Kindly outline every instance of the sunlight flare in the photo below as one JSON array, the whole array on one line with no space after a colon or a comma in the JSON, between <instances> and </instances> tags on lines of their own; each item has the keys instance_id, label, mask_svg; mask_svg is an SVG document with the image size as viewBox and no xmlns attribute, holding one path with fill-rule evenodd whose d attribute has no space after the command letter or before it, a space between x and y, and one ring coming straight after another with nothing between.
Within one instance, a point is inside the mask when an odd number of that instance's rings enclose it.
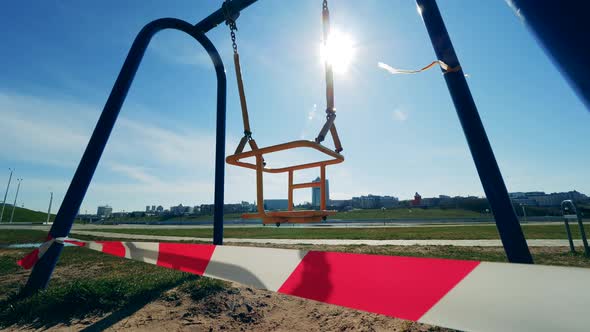
<instances>
[{"instance_id":1,"label":"sunlight flare","mask_svg":"<svg viewBox=\"0 0 590 332\"><path fill-rule=\"evenodd\" d=\"M320 55L323 62L326 62L331 65L334 72L339 73L346 73L355 56L356 52L354 42L351 36L338 30L333 29L330 33L325 44L322 43L320 50Z\"/></svg>"}]
</instances>

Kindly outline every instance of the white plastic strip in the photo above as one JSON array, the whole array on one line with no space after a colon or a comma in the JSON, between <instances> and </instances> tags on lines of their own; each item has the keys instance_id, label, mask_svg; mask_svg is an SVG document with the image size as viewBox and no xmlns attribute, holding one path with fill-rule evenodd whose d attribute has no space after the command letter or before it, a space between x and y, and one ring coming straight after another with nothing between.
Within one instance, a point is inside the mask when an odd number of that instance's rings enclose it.
<instances>
[{"instance_id":1,"label":"white plastic strip","mask_svg":"<svg viewBox=\"0 0 590 332\"><path fill-rule=\"evenodd\" d=\"M461 282L445 296L419 320L420 322L470 331L590 331L590 324L587 319L589 312L590 299L588 292L590 277L590 269L535 265L528 265L482 262Z\"/></svg>"},{"instance_id":2,"label":"white plastic strip","mask_svg":"<svg viewBox=\"0 0 590 332\"><path fill-rule=\"evenodd\" d=\"M267 248L245 247L217 246L207 267L204 275L208 276L237 282L259 288L277 291L301 261L307 252L298 250L279 249Z\"/></svg>"}]
</instances>

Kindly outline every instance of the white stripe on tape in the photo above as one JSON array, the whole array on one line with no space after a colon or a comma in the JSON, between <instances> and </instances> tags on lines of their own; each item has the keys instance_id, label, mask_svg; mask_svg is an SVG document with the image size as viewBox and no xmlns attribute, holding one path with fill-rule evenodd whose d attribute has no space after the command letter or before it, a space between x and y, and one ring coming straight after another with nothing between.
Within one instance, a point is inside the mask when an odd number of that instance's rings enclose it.
<instances>
[{"instance_id":1,"label":"white stripe on tape","mask_svg":"<svg viewBox=\"0 0 590 332\"><path fill-rule=\"evenodd\" d=\"M307 252L298 250L245 247L217 246L203 275L228 280L259 288L277 291L301 261Z\"/></svg>"},{"instance_id":2,"label":"white stripe on tape","mask_svg":"<svg viewBox=\"0 0 590 332\"><path fill-rule=\"evenodd\" d=\"M157 265L157 261L159 252L159 243L147 242L121 242L126 249L125 258L136 260L147 263Z\"/></svg>"},{"instance_id":3,"label":"white stripe on tape","mask_svg":"<svg viewBox=\"0 0 590 332\"><path fill-rule=\"evenodd\" d=\"M589 307L588 296L581 296L580 292L587 294L590 280L590 269L578 268L568 268L553 266L510 264L482 262L461 282L445 296L419 320L420 322L464 330L487 331L516 331L520 330L535 331L582 331L590 329L589 322L581 317L588 317Z\"/></svg>"},{"instance_id":4,"label":"white stripe on tape","mask_svg":"<svg viewBox=\"0 0 590 332\"><path fill-rule=\"evenodd\" d=\"M86 248L97 251L102 252L103 246L102 244L96 242L90 241L84 243L86 243Z\"/></svg>"}]
</instances>

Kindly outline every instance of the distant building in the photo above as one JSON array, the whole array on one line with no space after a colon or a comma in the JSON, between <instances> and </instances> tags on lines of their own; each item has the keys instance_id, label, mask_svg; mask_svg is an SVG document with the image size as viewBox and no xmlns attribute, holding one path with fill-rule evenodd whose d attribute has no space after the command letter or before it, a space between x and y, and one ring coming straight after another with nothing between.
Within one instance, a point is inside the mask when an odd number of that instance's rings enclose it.
<instances>
[{"instance_id":1,"label":"distant building","mask_svg":"<svg viewBox=\"0 0 590 332\"><path fill-rule=\"evenodd\" d=\"M245 206L243 201L242 203L230 204L224 204L224 213L238 213L249 212L250 210L249 203L248 205L247 201Z\"/></svg>"},{"instance_id":2,"label":"distant building","mask_svg":"<svg viewBox=\"0 0 590 332\"><path fill-rule=\"evenodd\" d=\"M422 199L421 195L419 195L416 191L414 198L411 203L413 207L414 206L420 206L422 203Z\"/></svg>"},{"instance_id":3,"label":"distant building","mask_svg":"<svg viewBox=\"0 0 590 332\"><path fill-rule=\"evenodd\" d=\"M154 205L151 206L151 211L154 212L156 211L156 206Z\"/></svg>"},{"instance_id":4,"label":"distant building","mask_svg":"<svg viewBox=\"0 0 590 332\"><path fill-rule=\"evenodd\" d=\"M159 205L158 207L157 205L156 211L160 213L164 211L164 210L163 206Z\"/></svg>"},{"instance_id":5,"label":"distant building","mask_svg":"<svg viewBox=\"0 0 590 332\"><path fill-rule=\"evenodd\" d=\"M366 196L354 197L352 199L353 207L355 208L366 209L372 209L379 208L380 200L380 196L370 194Z\"/></svg>"},{"instance_id":6,"label":"distant building","mask_svg":"<svg viewBox=\"0 0 590 332\"><path fill-rule=\"evenodd\" d=\"M256 205L254 204L252 204L246 201L242 201L241 203L242 207L242 212L251 212L256 210Z\"/></svg>"},{"instance_id":7,"label":"distant building","mask_svg":"<svg viewBox=\"0 0 590 332\"><path fill-rule=\"evenodd\" d=\"M399 204L399 200L397 197L389 196L380 196L380 203L381 207L388 208L393 208L398 206Z\"/></svg>"},{"instance_id":8,"label":"distant building","mask_svg":"<svg viewBox=\"0 0 590 332\"><path fill-rule=\"evenodd\" d=\"M264 202L264 206L265 210L287 210L288 208L288 199L265 199Z\"/></svg>"},{"instance_id":9,"label":"distant building","mask_svg":"<svg viewBox=\"0 0 590 332\"><path fill-rule=\"evenodd\" d=\"M212 215L214 211L214 205L212 204L201 204L200 207L200 213L203 215Z\"/></svg>"},{"instance_id":10,"label":"distant building","mask_svg":"<svg viewBox=\"0 0 590 332\"><path fill-rule=\"evenodd\" d=\"M111 217L116 218L120 218L129 216L128 215L128 213L124 212L113 212L111 215Z\"/></svg>"},{"instance_id":11,"label":"distant building","mask_svg":"<svg viewBox=\"0 0 590 332\"><path fill-rule=\"evenodd\" d=\"M112 214L113 208L108 205L104 205L106 206L99 206L97 209L97 216L103 218L109 218Z\"/></svg>"},{"instance_id":12,"label":"distant building","mask_svg":"<svg viewBox=\"0 0 590 332\"><path fill-rule=\"evenodd\" d=\"M319 187L313 187L311 188L312 194L312 208L320 209L321 195L321 188ZM325 183L326 199L326 203L330 201L329 194L329 181L327 178ZM320 177L315 178L312 182L316 183L321 181Z\"/></svg>"},{"instance_id":13,"label":"distant building","mask_svg":"<svg viewBox=\"0 0 590 332\"><path fill-rule=\"evenodd\" d=\"M174 206L170 207L170 214L175 215L187 215L192 213L193 212L193 208L189 206L184 206L181 204L177 205L179 206Z\"/></svg>"},{"instance_id":14,"label":"distant building","mask_svg":"<svg viewBox=\"0 0 590 332\"><path fill-rule=\"evenodd\" d=\"M150 212L150 206L148 205L146 205L145 212Z\"/></svg>"},{"instance_id":15,"label":"distant building","mask_svg":"<svg viewBox=\"0 0 590 332\"><path fill-rule=\"evenodd\" d=\"M349 206L352 207L352 199L347 199L349 200L330 200L328 205L333 207L340 208Z\"/></svg>"},{"instance_id":16,"label":"distant building","mask_svg":"<svg viewBox=\"0 0 590 332\"><path fill-rule=\"evenodd\" d=\"M390 208L398 206L399 202L398 198L391 196L382 196L370 194L366 196L354 197L352 199L352 207L356 208L365 209Z\"/></svg>"},{"instance_id":17,"label":"distant building","mask_svg":"<svg viewBox=\"0 0 590 332\"><path fill-rule=\"evenodd\" d=\"M571 200L575 202L584 202L589 200L588 196L574 190L575 191L562 192L547 194L544 192L514 192L509 194L511 199L513 203L518 204L536 206L560 206L561 202L565 200Z\"/></svg>"},{"instance_id":18,"label":"distant building","mask_svg":"<svg viewBox=\"0 0 590 332\"><path fill-rule=\"evenodd\" d=\"M147 214L143 211L132 211L134 212L129 212L127 215L134 218L145 217L146 215Z\"/></svg>"},{"instance_id":19,"label":"distant building","mask_svg":"<svg viewBox=\"0 0 590 332\"><path fill-rule=\"evenodd\" d=\"M439 206L441 199L436 197L431 197L433 198L420 198L420 204L416 206L427 207L434 207Z\"/></svg>"}]
</instances>

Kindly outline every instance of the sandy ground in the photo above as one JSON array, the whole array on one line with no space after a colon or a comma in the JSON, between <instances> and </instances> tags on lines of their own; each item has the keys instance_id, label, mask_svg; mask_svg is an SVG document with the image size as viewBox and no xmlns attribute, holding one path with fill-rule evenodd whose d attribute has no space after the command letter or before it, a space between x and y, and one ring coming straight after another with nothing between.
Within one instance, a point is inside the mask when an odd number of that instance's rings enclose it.
<instances>
[{"instance_id":1,"label":"sandy ground","mask_svg":"<svg viewBox=\"0 0 590 332\"><path fill-rule=\"evenodd\" d=\"M100 316L92 316L51 327L50 331L100 331L104 330L119 331L308 331L449 331L441 328L335 306L261 290L249 288L238 284L232 284L229 288L201 300L193 300L187 293L176 288L168 291L156 300L145 305L127 308ZM456 252L460 248L448 247L367 246L285 245L267 245L265 246L295 249L309 249L392 255L422 254L432 256L445 250ZM537 258L545 257L541 264L587 266L587 259L567 254L568 248L544 247L530 248ZM81 265L77 268L57 266L52 280L70 280L104 272L108 267L100 262ZM0 277L0 286L11 284L23 284L30 273L20 269L14 273ZM503 255L503 248L476 247L468 249L478 255ZM5 330L10 331L37 330L29 326L16 326ZM9 250L0 250L0 255L8 254ZM19 250L24 255L28 250ZM1 299L6 294L0 294Z\"/></svg>"},{"instance_id":2,"label":"sandy ground","mask_svg":"<svg viewBox=\"0 0 590 332\"><path fill-rule=\"evenodd\" d=\"M168 291L158 299L144 306L127 308L100 316L92 316L53 326L45 330L56 331L197 331L385 331L449 331L445 329L340 307L248 287L233 283L230 287L200 300L193 300L187 293L176 288ZM73 278L81 278L89 274L99 273L106 268L95 262L92 267L76 268L58 266L54 272L53 279L71 280ZM12 275L0 277L0 284L24 283L30 271L19 270ZM2 331L40 331L46 329L38 329L31 326L14 326Z\"/></svg>"},{"instance_id":3,"label":"sandy ground","mask_svg":"<svg viewBox=\"0 0 590 332\"><path fill-rule=\"evenodd\" d=\"M353 310L245 287L234 283L231 288L196 302L187 295L174 290L167 292L164 297L145 306L132 314L113 323L110 315L75 322L69 326L57 326L51 329L57 331L80 330L135 331L292 331L444 331L447 330L426 325Z\"/></svg>"}]
</instances>

